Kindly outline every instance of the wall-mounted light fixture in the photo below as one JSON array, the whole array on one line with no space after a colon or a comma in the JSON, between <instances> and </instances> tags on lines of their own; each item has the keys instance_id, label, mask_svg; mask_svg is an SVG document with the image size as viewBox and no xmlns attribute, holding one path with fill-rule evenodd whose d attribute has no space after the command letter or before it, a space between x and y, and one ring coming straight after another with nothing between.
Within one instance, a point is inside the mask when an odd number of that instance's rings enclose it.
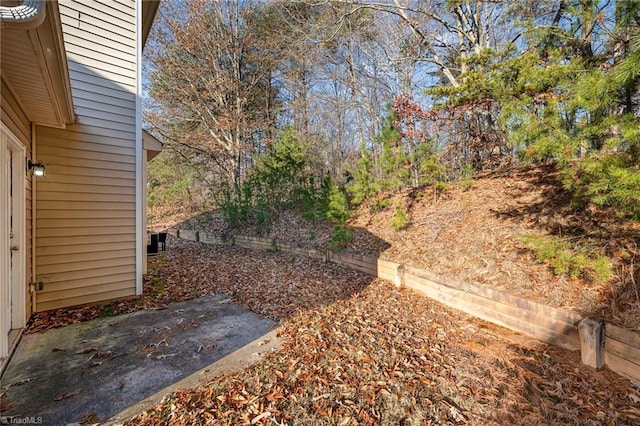
<instances>
[{"instance_id":1,"label":"wall-mounted light fixture","mask_svg":"<svg viewBox=\"0 0 640 426\"><path fill-rule=\"evenodd\" d=\"M34 163L31 159L28 159L27 164L28 170L35 176L40 177L44 177L45 175L45 168L44 164L40 161Z\"/></svg>"}]
</instances>

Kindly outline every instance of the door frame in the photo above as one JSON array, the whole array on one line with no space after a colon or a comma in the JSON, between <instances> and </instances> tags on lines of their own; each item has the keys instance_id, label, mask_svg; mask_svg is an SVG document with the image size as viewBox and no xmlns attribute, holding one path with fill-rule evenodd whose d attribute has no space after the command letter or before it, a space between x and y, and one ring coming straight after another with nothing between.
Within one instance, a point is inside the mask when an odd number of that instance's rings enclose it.
<instances>
[{"instance_id":1,"label":"door frame","mask_svg":"<svg viewBox=\"0 0 640 426\"><path fill-rule=\"evenodd\" d=\"M12 182L12 210L11 215L13 222L13 245L18 247L17 251L10 252L8 231L10 218L5 214L5 210L0 211L0 271L2 271L0 293L0 319L2 334L0 338L0 358L8 356L10 346L9 335L4 333L7 328L6 321L10 320L8 331L24 328L26 321L26 294L27 290L26 275L26 257L27 253L26 224L26 149L16 136L2 122L0 125L0 205L8 206L9 194L7 190L8 182ZM5 168L7 149L12 151L12 163L11 172ZM5 313L11 308L11 318L6 317Z\"/></svg>"}]
</instances>

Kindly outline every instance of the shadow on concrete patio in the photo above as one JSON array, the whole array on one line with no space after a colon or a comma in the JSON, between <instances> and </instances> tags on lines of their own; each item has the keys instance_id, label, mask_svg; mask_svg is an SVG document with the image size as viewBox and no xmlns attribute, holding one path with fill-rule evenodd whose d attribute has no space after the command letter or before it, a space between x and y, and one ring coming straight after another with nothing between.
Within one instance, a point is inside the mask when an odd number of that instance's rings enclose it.
<instances>
[{"instance_id":1,"label":"shadow on concrete patio","mask_svg":"<svg viewBox=\"0 0 640 426\"><path fill-rule=\"evenodd\" d=\"M24 336L1 379L2 393L1 409L3 422L15 417L14 422L26 418L45 425L62 425L72 423L93 423L119 420L128 415L124 410L132 406L139 412L158 403L163 396L178 388L193 386L200 381L249 364L279 344L275 331L277 324L271 320L260 317L232 302L228 296L215 295L173 304L162 310L140 312L95 320Z\"/></svg>"}]
</instances>

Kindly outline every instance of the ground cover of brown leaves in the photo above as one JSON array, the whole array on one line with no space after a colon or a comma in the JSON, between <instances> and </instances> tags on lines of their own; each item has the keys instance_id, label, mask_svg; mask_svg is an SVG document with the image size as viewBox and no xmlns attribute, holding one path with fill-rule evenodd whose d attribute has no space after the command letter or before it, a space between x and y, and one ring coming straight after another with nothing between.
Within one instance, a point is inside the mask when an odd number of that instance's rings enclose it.
<instances>
[{"instance_id":1,"label":"ground cover of brown leaves","mask_svg":"<svg viewBox=\"0 0 640 426\"><path fill-rule=\"evenodd\" d=\"M640 270L637 266L640 253L637 248L640 237L640 223L619 222L614 212L593 208L580 208L573 204L571 194L562 188L556 172L549 168L518 169L504 174L495 173L477 176L468 190L458 183L437 199L428 193L410 193L392 200L392 206L381 212L371 212L371 204L363 209L354 222L354 226L366 229L362 243L355 242L356 246L365 247L367 236L372 235L388 243L388 248L381 253L382 257L398 261L442 275L497 289L551 306L577 310L582 315L605 320L640 332L640 300L638 293ZM605 252L614 262L614 277L606 283L600 283L585 276L555 275L549 266L536 260L532 252L522 241L523 236L563 237L577 242L581 241ZM395 204L409 211L411 224L404 230L394 231L389 225L395 209Z\"/></svg>"},{"instance_id":2,"label":"ground cover of brown leaves","mask_svg":"<svg viewBox=\"0 0 640 426\"><path fill-rule=\"evenodd\" d=\"M256 269L252 280L244 273L252 265L237 265L249 260L242 251L225 248L214 250L197 243L181 242L179 248L172 247L154 273L164 276L168 281L198 287L210 279L252 309L265 314L283 318L281 348L244 370L223 376L199 387L178 391L152 410L140 414L128 421L126 425L271 424L314 425L528 424L637 424L640 420L640 392L631 382L606 370L598 372L580 365L579 354L537 343L452 310L408 290L398 290L389 283L344 270L334 275L330 264L277 254L278 262L270 252L252 253ZM173 267L169 255L173 251L181 251L187 262L184 269ZM222 265L237 264L218 279L213 279ZM227 280L246 283L224 287Z\"/></svg>"},{"instance_id":3,"label":"ground cover of brown leaves","mask_svg":"<svg viewBox=\"0 0 640 426\"><path fill-rule=\"evenodd\" d=\"M30 331L92 318L104 313L113 314L141 309L162 309L168 303L214 293L225 293L254 311L282 321L282 347L243 371L225 375L199 387L179 391L153 409L128 421L127 425L268 424L416 425L421 424L637 424L640 420L640 390L629 381L607 370L596 371L580 365L579 354L544 345L452 310L408 290L398 290L389 283L332 264L293 255L211 245L169 238L167 251L151 258L144 296L108 304L39 314Z\"/></svg>"},{"instance_id":4,"label":"ground cover of brown leaves","mask_svg":"<svg viewBox=\"0 0 640 426\"><path fill-rule=\"evenodd\" d=\"M26 333L32 333L100 317L111 316L146 309L164 309L168 304L213 294L229 294L234 301L261 315L275 319L285 319L297 311L345 297L360 290L369 282L370 278L361 273L343 268L335 264L318 262L308 258L273 252L257 252L242 248L210 245L169 237L167 244L168 250L154 257L149 257L149 272L144 278L142 296L100 304L53 310L34 314L30 320Z\"/></svg>"},{"instance_id":5,"label":"ground cover of brown leaves","mask_svg":"<svg viewBox=\"0 0 640 426\"><path fill-rule=\"evenodd\" d=\"M614 212L593 207L579 208L573 202L571 194L562 187L558 174L552 167L530 167L477 175L466 183L454 182L450 189L436 197L429 187L397 194L386 194L363 205L349 223L355 227L355 238L348 251L379 256L385 259L429 270L437 274L497 289L551 306L577 310L584 316L606 320L621 326L640 331L640 223L619 222ZM531 250L523 243L522 236L556 236L569 238L573 241L586 241L594 247L602 250L615 261L615 276L607 283L599 283L586 277L556 276L548 265L536 261ZM288 211L279 213L271 229L265 236L282 240L303 242L324 248L332 232L332 225L324 221L306 222L297 214ZM172 227L203 230L222 234L259 235L255 227L248 225L230 230L216 211L188 217L178 215L154 224L157 229ZM397 207L407 212L410 224L405 228L397 231L391 225Z\"/></svg>"}]
</instances>

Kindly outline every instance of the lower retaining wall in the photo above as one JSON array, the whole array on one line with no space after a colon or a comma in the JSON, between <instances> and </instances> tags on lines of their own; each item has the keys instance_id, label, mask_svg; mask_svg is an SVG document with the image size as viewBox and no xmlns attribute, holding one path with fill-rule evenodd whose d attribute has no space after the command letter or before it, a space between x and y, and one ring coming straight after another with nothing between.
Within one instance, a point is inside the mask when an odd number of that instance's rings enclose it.
<instances>
[{"instance_id":1,"label":"lower retaining wall","mask_svg":"<svg viewBox=\"0 0 640 426\"><path fill-rule=\"evenodd\" d=\"M537 303L485 288L472 286L467 283L457 282L444 284L437 281L426 272L408 267L404 274L404 285L446 305L488 321L536 338L536 339L563 347L572 350L580 350L580 341L578 333L578 323L582 320L581 316L574 312L552 308Z\"/></svg>"},{"instance_id":2,"label":"lower retaining wall","mask_svg":"<svg viewBox=\"0 0 640 426\"><path fill-rule=\"evenodd\" d=\"M294 242L290 242L278 240L274 240L274 244L275 250L287 253L305 256L327 262L327 252L323 250L320 250L314 247L299 243Z\"/></svg>"},{"instance_id":3,"label":"lower retaining wall","mask_svg":"<svg viewBox=\"0 0 640 426\"><path fill-rule=\"evenodd\" d=\"M604 329L604 364L612 370L626 375L640 381L640 334L611 324L605 324Z\"/></svg>"},{"instance_id":4,"label":"lower retaining wall","mask_svg":"<svg viewBox=\"0 0 640 426\"><path fill-rule=\"evenodd\" d=\"M338 254L331 251L327 251L327 257L328 261L344 266L350 269L356 270L374 276L378 276L377 271L377 258L373 257L367 257L344 253Z\"/></svg>"},{"instance_id":5,"label":"lower retaining wall","mask_svg":"<svg viewBox=\"0 0 640 426\"><path fill-rule=\"evenodd\" d=\"M279 251L331 262L392 282L399 287L404 286L451 307L490 322L530 336L542 341L572 350L580 350L582 362L595 368L605 365L611 370L640 381L640 334L611 324L602 323L583 317L575 311L550 307L513 295L461 281L444 278L423 270L377 258L346 253L336 253L303 244L266 238L241 236L224 236L200 231L169 229L168 234L185 239L223 245L234 245L249 249Z\"/></svg>"},{"instance_id":6,"label":"lower retaining wall","mask_svg":"<svg viewBox=\"0 0 640 426\"><path fill-rule=\"evenodd\" d=\"M275 240L271 239L257 237L253 237L243 236L238 235L233 237L234 245L241 247L250 249L263 250L275 251Z\"/></svg>"},{"instance_id":7,"label":"lower retaining wall","mask_svg":"<svg viewBox=\"0 0 640 426\"><path fill-rule=\"evenodd\" d=\"M201 231L198 231L198 240L205 243L221 245L230 245L228 246L234 245L234 237L232 236L226 237L228 236L218 235Z\"/></svg>"}]
</instances>

